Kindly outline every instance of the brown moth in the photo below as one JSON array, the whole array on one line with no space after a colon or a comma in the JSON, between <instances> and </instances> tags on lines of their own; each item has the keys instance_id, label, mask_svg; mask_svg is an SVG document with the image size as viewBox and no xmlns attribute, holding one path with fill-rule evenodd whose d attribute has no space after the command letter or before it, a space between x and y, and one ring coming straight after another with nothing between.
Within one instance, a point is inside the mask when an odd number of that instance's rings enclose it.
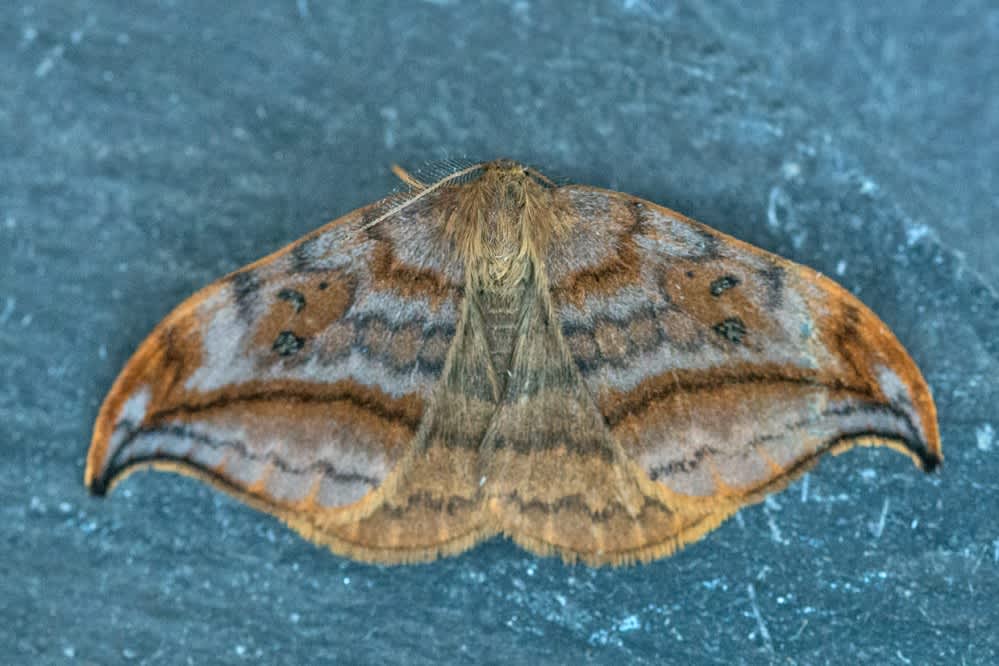
<instances>
[{"instance_id":1,"label":"brown moth","mask_svg":"<svg viewBox=\"0 0 999 666\"><path fill-rule=\"evenodd\" d=\"M355 559L387 563L414 562L457 553L492 535L504 534L533 552L596 564L650 561L699 538L740 508L784 487L815 464L821 455L858 445L885 445L905 453L927 472L942 460L934 402L916 365L883 322L839 285L815 272L713 230L670 210L625 194L579 185L557 186L533 169L504 160L470 166L428 186L399 170L414 191L363 207L203 289L174 310L145 340L118 378L100 411L87 461L85 484L101 495L130 472L149 466L198 477L281 519L308 538Z\"/></svg>"}]
</instances>

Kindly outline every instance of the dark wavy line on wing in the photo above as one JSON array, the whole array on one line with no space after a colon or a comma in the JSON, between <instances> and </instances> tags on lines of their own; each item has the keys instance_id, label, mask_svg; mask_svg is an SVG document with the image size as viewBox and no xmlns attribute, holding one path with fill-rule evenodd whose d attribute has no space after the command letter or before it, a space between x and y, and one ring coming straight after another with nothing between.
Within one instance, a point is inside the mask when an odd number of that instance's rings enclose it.
<instances>
[{"instance_id":1,"label":"dark wavy line on wing","mask_svg":"<svg viewBox=\"0 0 999 666\"><path fill-rule=\"evenodd\" d=\"M354 472L342 472L331 461L321 459L304 466L294 466L270 452L264 455L255 454L240 440L223 440L212 437L189 426L163 425L136 428L134 422L122 421L115 429L129 429L130 433L118 448L107 469L93 485L92 490L97 495L105 493L108 482L130 467L141 464L159 461L171 461L183 463L220 478L225 477L185 456L169 454L152 454L120 461L127 453L129 446L143 435L164 435L190 441L194 444L212 449L231 449L247 460L272 464L283 472L298 475L320 472L327 478L340 483L362 483L374 489L382 480Z\"/></svg>"},{"instance_id":2,"label":"dark wavy line on wing","mask_svg":"<svg viewBox=\"0 0 999 666\"><path fill-rule=\"evenodd\" d=\"M931 453L919 438L909 415L891 405L877 404L846 405L824 410L819 416L800 420L784 426L784 431L792 432L817 423L827 417L844 417L859 413L888 414L902 421L908 433L892 433L864 428L843 432L831 438L817 449L820 453L845 440L867 437L876 437L900 442L919 457L927 472L939 465L939 459ZM708 447L700 447L691 457L652 467L647 471L651 479L657 481L676 472L689 473L698 468L708 454L720 453L719 450ZM746 444L745 448L755 448L780 436L771 434L755 438Z\"/></svg>"},{"instance_id":3,"label":"dark wavy line on wing","mask_svg":"<svg viewBox=\"0 0 999 666\"><path fill-rule=\"evenodd\" d=\"M787 384L810 387L851 394L869 401L875 397L868 390L849 385L837 380L824 382L814 377L786 375L766 372L729 374L706 370L711 376L698 380L676 380L645 392L637 387L630 391L616 392L625 395L638 394L641 399L629 398L623 401L623 406L604 415L608 426L612 428L629 416L639 416L651 409L652 404L677 393L696 393L728 386L742 386Z\"/></svg>"},{"instance_id":4,"label":"dark wavy line on wing","mask_svg":"<svg viewBox=\"0 0 999 666\"><path fill-rule=\"evenodd\" d=\"M257 402L287 402L313 404L326 404L345 402L371 413L384 420L402 424L414 433L422 420L422 415L415 418L404 409L400 408L394 409L384 404L366 397L359 396L348 389L315 395L300 393L288 390L269 390L233 396L223 396L195 405L184 404L154 412L146 421L157 422L179 415L188 415L236 405Z\"/></svg>"}]
</instances>

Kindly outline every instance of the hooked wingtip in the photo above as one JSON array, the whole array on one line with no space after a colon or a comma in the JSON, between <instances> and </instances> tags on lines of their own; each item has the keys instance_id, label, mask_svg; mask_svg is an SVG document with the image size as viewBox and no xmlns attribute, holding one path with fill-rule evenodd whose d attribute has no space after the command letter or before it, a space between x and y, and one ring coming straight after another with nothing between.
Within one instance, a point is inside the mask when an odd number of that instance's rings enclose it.
<instances>
[{"instance_id":1,"label":"hooked wingtip","mask_svg":"<svg viewBox=\"0 0 999 666\"><path fill-rule=\"evenodd\" d=\"M95 435L88 452L86 465L83 480L84 485L93 496L102 497L106 495L109 488L107 476L105 472L102 457L107 448L107 443L100 440L101 429L99 421L95 431Z\"/></svg>"},{"instance_id":2,"label":"hooked wingtip","mask_svg":"<svg viewBox=\"0 0 999 666\"><path fill-rule=\"evenodd\" d=\"M920 466L923 471L927 473L938 473L942 467L943 459L942 453L931 451L927 451L924 453L919 455Z\"/></svg>"}]
</instances>

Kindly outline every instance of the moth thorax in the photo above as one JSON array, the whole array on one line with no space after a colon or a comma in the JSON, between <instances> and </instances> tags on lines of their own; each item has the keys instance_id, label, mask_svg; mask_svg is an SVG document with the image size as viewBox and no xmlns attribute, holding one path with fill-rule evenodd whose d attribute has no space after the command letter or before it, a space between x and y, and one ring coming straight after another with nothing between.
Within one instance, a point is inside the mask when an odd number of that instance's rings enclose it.
<instances>
[{"instance_id":1,"label":"moth thorax","mask_svg":"<svg viewBox=\"0 0 999 666\"><path fill-rule=\"evenodd\" d=\"M500 208L484 218L481 228L481 253L478 258L477 272L480 279L480 288L504 292L514 290L526 279L530 269L529 254L526 250L522 222L519 215L507 208Z\"/></svg>"}]
</instances>

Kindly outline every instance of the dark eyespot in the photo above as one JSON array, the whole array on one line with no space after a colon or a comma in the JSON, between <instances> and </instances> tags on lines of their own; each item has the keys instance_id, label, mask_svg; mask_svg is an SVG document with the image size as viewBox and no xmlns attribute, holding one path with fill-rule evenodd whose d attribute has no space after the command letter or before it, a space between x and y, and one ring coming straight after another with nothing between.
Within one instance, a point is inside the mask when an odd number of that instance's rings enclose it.
<instances>
[{"instance_id":1,"label":"dark eyespot","mask_svg":"<svg viewBox=\"0 0 999 666\"><path fill-rule=\"evenodd\" d=\"M740 344L747 332L745 324L739 317L728 318L714 326L713 329L717 334L734 344Z\"/></svg>"},{"instance_id":2,"label":"dark eyespot","mask_svg":"<svg viewBox=\"0 0 999 666\"><path fill-rule=\"evenodd\" d=\"M738 277L731 275L726 275L713 281L710 287L711 296L717 297L721 296L726 291L733 288L741 283L741 281Z\"/></svg>"},{"instance_id":3,"label":"dark eyespot","mask_svg":"<svg viewBox=\"0 0 999 666\"><path fill-rule=\"evenodd\" d=\"M299 351L304 346L304 339L296 335L290 331L282 331L277 337L272 347L273 351L277 352L280 356L289 356Z\"/></svg>"},{"instance_id":4,"label":"dark eyespot","mask_svg":"<svg viewBox=\"0 0 999 666\"><path fill-rule=\"evenodd\" d=\"M296 312L302 311L306 304L306 300L304 295L300 292L290 289L283 289L278 292L277 297L282 300L290 302L294 307Z\"/></svg>"}]
</instances>

